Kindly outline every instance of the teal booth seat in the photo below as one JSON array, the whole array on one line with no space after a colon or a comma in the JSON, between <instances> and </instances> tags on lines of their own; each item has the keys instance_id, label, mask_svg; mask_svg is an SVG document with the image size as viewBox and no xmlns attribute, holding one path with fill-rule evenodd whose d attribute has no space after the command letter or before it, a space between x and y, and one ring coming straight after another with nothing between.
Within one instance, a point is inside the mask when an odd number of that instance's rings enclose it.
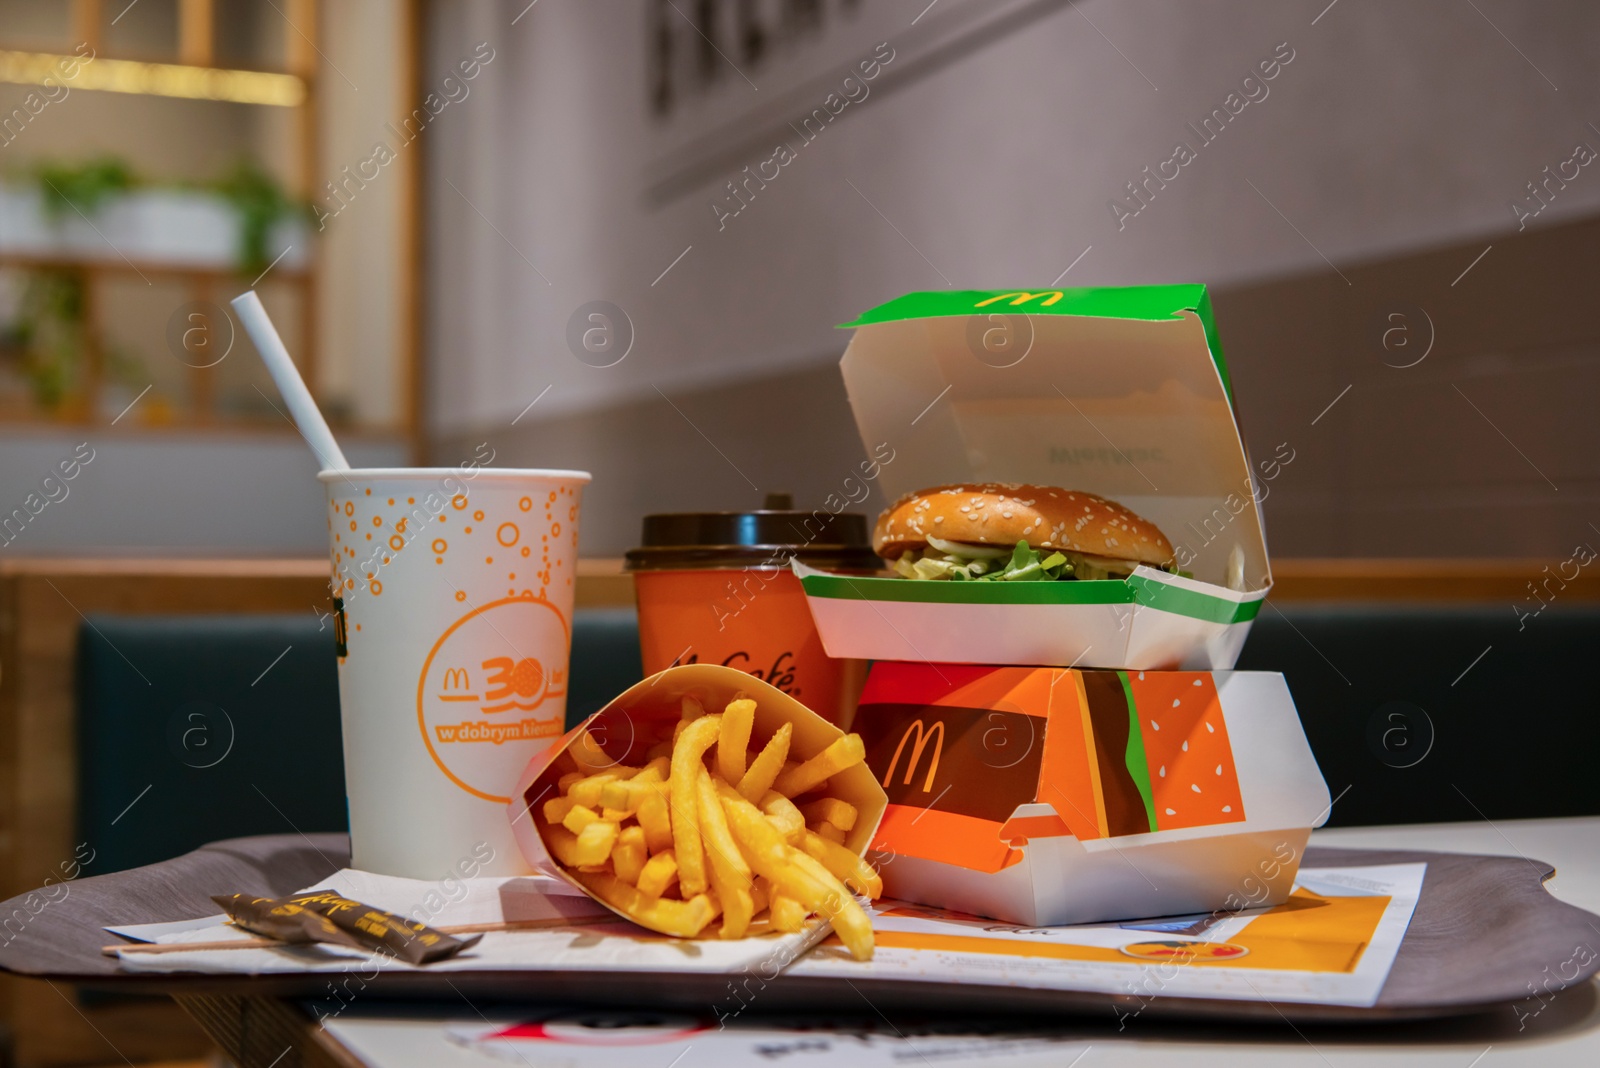
<instances>
[{"instance_id":1,"label":"teal booth seat","mask_svg":"<svg viewBox=\"0 0 1600 1068\"><path fill-rule=\"evenodd\" d=\"M307 615L160 616L94 616L80 628L77 683L79 800L78 839L95 849L94 875L131 868L182 854L209 841L252 834L339 831L347 829L333 629ZM569 726L591 713L642 676L634 611L621 609L575 612L567 716Z\"/></svg>"}]
</instances>

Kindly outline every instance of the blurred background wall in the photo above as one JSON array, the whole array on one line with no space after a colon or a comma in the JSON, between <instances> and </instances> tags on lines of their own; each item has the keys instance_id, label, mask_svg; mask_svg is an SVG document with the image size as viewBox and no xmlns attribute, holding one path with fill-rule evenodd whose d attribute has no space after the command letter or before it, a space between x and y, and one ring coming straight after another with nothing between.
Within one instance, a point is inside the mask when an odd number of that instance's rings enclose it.
<instances>
[{"instance_id":1,"label":"blurred background wall","mask_svg":"<svg viewBox=\"0 0 1600 1068\"><path fill-rule=\"evenodd\" d=\"M630 547L646 511L750 507L774 490L818 506L863 456L834 366L848 336L834 325L912 289L1204 281L1211 285L1248 443L1257 456L1293 451L1264 508L1277 555L1556 556L1593 533L1600 440L1584 405L1597 385L1598 332L1588 315L1600 184L1587 164L1600 140L1592 46L1600 10L1579 1L1402 4L1015 0L599 0L529 4L466 0L0 1L0 506L19 507L55 462L85 441L97 455L66 503L50 505L6 551L319 552L321 489L247 341L205 368L229 329L225 298L255 284L357 463L458 462L489 441L500 463L592 469L582 550L608 556ZM117 60L272 73L293 102L114 92L95 82ZM238 174L280 198L263 257L238 255ZM90 45L97 58L35 114L25 60ZM89 183L107 158L135 176L97 208L49 207L45 175ZM193 303L206 304L207 353L186 348ZM43 342L52 332L76 340L67 359Z\"/></svg>"},{"instance_id":2,"label":"blurred background wall","mask_svg":"<svg viewBox=\"0 0 1600 1068\"><path fill-rule=\"evenodd\" d=\"M1296 459L1274 483L1266 511L1273 551L1287 555L1566 555L1596 514L1597 433L1585 410L1597 381L1597 330L1587 313L1600 178L1570 161L1577 145L1600 146L1591 48L1600 10L1587 3L1404 4L1086 2L538 3L513 26L503 6L442 0L429 6L425 82L432 85L482 41L497 54L459 114L439 126L427 177L429 434L441 462L492 439L503 462L589 468L584 549L607 555L631 546L644 511L751 506L775 489L817 506L862 456L834 365L848 337L832 326L904 291L1201 281L1211 284L1248 443L1259 457L1287 442ZM573 315L595 300L622 309L631 350L574 354L567 339ZM879 52L875 78L845 77ZM1531 192L1562 164L1572 180ZM1160 169L1184 142L1193 161Z\"/></svg>"}]
</instances>

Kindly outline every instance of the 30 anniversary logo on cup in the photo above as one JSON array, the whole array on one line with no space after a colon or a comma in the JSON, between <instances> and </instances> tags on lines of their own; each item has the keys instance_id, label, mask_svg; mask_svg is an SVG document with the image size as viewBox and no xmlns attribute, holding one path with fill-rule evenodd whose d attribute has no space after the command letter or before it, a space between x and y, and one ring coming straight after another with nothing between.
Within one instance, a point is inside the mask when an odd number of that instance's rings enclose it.
<instances>
[{"instance_id":1,"label":"30 anniversary logo on cup","mask_svg":"<svg viewBox=\"0 0 1600 1068\"><path fill-rule=\"evenodd\" d=\"M547 664L532 652L570 648L567 622L550 602L512 596L473 609L450 625L431 649L418 682L417 709L424 742L438 767L459 787L488 801L507 804L506 783L514 783L528 759L524 747L505 743L558 737L563 733L565 702L566 684L566 659ZM534 637L533 643L512 641L511 634Z\"/></svg>"}]
</instances>

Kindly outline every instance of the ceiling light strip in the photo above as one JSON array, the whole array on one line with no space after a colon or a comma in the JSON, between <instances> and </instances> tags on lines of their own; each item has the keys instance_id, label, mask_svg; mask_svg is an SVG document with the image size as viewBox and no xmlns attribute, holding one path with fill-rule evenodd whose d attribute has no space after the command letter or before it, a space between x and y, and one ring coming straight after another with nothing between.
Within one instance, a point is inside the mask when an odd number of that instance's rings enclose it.
<instances>
[{"instance_id":1,"label":"ceiling light strip","mask_svg":"<svg viewBox=\"0 0 1600 1068\"><path fill-rule=\"evenodd\" d=\"M29 85L63 85L70 88L260 105L294 107L305 102L306 83L296 75L101 58L86 60L80 56L10 51L0 51L0 82ZM76 67L76 73L68 78L63 72Z\"/></svg>"}]
</instances>

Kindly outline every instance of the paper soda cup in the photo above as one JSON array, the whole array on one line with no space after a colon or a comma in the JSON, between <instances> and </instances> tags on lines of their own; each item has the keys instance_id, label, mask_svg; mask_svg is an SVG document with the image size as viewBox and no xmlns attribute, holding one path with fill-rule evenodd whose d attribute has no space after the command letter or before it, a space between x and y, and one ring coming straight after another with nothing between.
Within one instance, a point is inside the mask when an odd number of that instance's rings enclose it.
<instances>
[{"instance_id":1,"label":"paper soda cup","mask_svg":"<svg viewBox=\"0 0 1600 1068\"><path fill-rule=\"evenodd\" d=\"M324 471L318 475L327 492L344 758L353 868L418 879L528 873L505 814L509 797L528 761L564 733L581 489L591 475L576 471L483 468L470 463L457 468Z\"/></svg>"}]
</instances>

